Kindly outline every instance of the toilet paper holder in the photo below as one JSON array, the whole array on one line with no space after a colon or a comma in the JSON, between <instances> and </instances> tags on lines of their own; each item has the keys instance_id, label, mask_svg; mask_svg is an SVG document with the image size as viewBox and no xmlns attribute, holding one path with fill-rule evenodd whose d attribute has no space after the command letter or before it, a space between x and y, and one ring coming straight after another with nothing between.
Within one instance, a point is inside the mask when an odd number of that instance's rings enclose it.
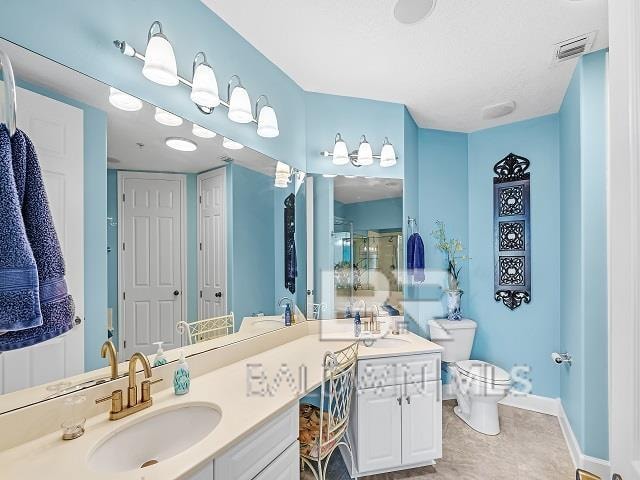
<instances>
[{"instance_id":1,"label":"toilet paper holder","mask_svg":"<svg viewBox=\"0 0 640 480\"><path fill-rule=\"evenodd\" d=\"M561 353L553 352L551 355L552 360L557 364L562 364L567 363L570 367L572 364L572 356L567 352Z\"/></svg>"}]
</instances>

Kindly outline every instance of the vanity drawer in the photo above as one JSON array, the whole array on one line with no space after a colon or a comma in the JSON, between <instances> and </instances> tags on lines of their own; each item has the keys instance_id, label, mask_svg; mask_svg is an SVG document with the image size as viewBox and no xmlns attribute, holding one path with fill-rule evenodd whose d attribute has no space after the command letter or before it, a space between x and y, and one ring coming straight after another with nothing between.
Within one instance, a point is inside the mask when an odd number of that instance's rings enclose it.
<instances>
[{"instance_id":1,"label":"vanity drawer","mask_svg":"<svg viewBox=\"0 0 640 480\"><path fill-rule=\"evenodd\" d=\"M298 405L296 404L249 435L219 457L214 459L214 480L248 480L252 479L273 461L293 443L297 440L299 432L298 428L299 410Z\"/></svg>"},{"instance_id":2,"label":"vanity drawer","mask_svg":"<svg viewBox=\"0 0 640 480\"><path fill-rule=\"evenodd\" d=\"M358 360L358 389L399 385L431 381L440 379L440 353L411 355Z\"/></svg>"},{"instance_id":3,"label":"vanity drawer","mask_svg":"<svg viewBox=\"0 0 640 480\"><path fill-rule=\"evenodd\" d=\"M261 472L254 480L300 480L300 471L299 442L297 441L292 445Z\"/></svg>"}]
</instances>

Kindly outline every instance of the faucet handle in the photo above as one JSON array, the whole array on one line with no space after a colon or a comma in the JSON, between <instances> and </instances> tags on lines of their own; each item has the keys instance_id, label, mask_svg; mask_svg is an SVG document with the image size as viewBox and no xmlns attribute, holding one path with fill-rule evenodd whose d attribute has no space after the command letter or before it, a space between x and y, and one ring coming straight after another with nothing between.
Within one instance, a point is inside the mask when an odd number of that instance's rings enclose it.
<instances>
[{"instance_id":1,"label":"faucet handle","mask_svg":"<svg viewBox=\"0 0 640 480\"><path fill-rule=\"evenodd\" d=\"M122 394L123 396L122 390L114 390L110 395L96 399L95 402L97 404L110 400L112 401L111 409L111 413L117 413L121 411L123 407L122 400Z\"/></svg>"},{"instance_id":2,"label":"faucet handle","mask_svg":"<svg viewBox=\"0 0 640 480\"><path fill-rule=\"evenodd\" d=\"M151 380L147 380L143 381L141 385L142 387L142 395L141 402L146 402L150 400L151 398L151 385L158 383L164 380L162 379L164 378L157 378L159 379Z\"/></svg>"}]
</instances>

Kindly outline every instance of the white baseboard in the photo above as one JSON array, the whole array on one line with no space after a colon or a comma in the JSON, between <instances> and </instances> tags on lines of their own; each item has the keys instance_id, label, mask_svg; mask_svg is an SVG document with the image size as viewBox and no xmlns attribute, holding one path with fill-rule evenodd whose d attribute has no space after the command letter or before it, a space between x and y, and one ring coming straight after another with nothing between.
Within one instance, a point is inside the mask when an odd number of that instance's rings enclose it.
<instances>
[{"instance_id":1,"label":"white baseboard","mask_svg":"<svg viewBox=\"0 0 640 480\"><path fill-rule=\"evenodd\" d=\"M575 467L583 469L597 475L603 480L610 478L610 462L604 460L586 455L582 453L581 448L574 434L567 416L561 402L558 402L559 408L558 416L561 428L567 444Z\"/></svg>"},{"instance_id":2,"label":"white baseboard","mask_svg":"<svg viewBox=\"0 0 640 480\"><path fill-rule=\"evenodd\" d=\"M503 405L555 416L559 416L559 410L560 400L556 398L552 398L528 394L528 395L512 393L499 402Z\"/></svg>"}]
</instances>

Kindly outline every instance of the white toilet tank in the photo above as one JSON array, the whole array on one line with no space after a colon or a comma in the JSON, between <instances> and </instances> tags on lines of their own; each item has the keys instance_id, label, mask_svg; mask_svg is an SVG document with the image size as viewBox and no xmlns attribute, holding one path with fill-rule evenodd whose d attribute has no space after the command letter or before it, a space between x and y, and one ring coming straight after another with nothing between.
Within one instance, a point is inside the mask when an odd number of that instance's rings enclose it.
<instances>
[{"instance_id":1,"label":"white toilet tank","mask_svg":"<svg viewBox=\"0 0 640 480\"><path fill-rule=\"evenodd\" d=\"M442 361L450 363L465 360L469 360L477 325L475 321L468 319L464 319L456 321L443 319L431 320L428 322L431 340L444 348L442 355Z\"/></svg>"}]
</instances>

